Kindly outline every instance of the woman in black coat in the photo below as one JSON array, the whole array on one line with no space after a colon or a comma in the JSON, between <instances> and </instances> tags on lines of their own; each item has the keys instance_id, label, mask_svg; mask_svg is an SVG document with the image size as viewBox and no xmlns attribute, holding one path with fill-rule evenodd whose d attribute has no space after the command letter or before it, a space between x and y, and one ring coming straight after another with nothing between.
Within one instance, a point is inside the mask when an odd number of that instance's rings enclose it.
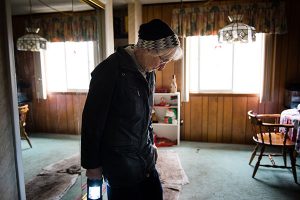
<instances>
[{"instance_id":1,"label":"woman in black coat","mask_svg":"<svg viewBox=\"0 0 300 200\"><path fill-rule=\"evenodd\" d=\"M103 175L108 181L110 185L110 200L126 199L135 200L162 200L162 189L158 174L155 168L155 164L157 157L157 150L153 141L153 130L151 124L151 117L153 102L153 94L155 87L155 70L162 70L169 61L179 58L181 54L180 42L177 36L168 25L158 19L153 20L140 26L139 33L139 38L136 45L120 48L114 53L96 67L92 73L92 77L88 94L82 116L81 164L86 170L86 176L90 179L101 179Z\"/></svg>"}]
</instances>

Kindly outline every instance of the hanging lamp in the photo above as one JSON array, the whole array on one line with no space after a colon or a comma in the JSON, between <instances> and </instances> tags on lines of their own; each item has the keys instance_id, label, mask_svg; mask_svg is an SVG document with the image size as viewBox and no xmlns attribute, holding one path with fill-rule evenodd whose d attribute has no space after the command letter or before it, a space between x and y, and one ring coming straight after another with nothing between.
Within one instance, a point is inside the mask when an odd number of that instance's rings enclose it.
<instances>
[{"instance_id":1,"label":"hanging lamp","mask_svg":"<svg viewBox=\"0 0 300 200\"><path fill-rule=\"evenodd\" d=\"M241 43L254 42L256 39L255 32L256 34L255 28L246 24L242 23L242 21L243 15L235 15L231 16L228 16L230 22L231 23L218 31L218 39L219 43L227 42L230 43L234 43L238 42Z\"/></svg>"},{"instance_id":2,"label":"hanging lamp","mask_svg":"<svg viewBox=\"0 0 300 200\"><path fill-rule=\"evenodd\" d=\"M18 38L17 43L17 50L24 51L30 51L37 52L41 50L46 50L46 46L47 40L44 38L38 35L39 28L27 27L26 26L26 30L27 34ZM32 7L31 0L29 0L30 12L30 21L29 23L31 27L32 18L31 20L31 11Z\"/></svg>"}]
</instances>

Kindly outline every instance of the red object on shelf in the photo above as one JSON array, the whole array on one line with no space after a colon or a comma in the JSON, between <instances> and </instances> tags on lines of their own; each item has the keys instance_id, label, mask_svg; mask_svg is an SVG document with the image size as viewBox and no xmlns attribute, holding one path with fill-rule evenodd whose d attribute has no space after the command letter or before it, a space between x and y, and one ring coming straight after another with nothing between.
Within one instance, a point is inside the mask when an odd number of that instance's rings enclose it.
<instances>
[{"instance_id":1,"label":"red object on shelf","mask_svg":"<svg viewBox=\"0 0 300 200\"><path fill-rule=\"evenodd\" d=\"M171 141L171 140L164 137L158 137L155 133L154 135L154 142L157 147L167 147L177 145L177 142L175 141Z\"/></svg>"},{"instance_id":2,"label":"red object on shelf","mask_svg":"<svg viewBox=\"0 0 300 200\"><path fill-rule=\"evenodd\" d=\"M162 106L166 107L170 106L170 103L169 105L164 97L162 97L161 96L160 101L157 105L156 103L155 106Z\"/></svg>"}]
</instances>

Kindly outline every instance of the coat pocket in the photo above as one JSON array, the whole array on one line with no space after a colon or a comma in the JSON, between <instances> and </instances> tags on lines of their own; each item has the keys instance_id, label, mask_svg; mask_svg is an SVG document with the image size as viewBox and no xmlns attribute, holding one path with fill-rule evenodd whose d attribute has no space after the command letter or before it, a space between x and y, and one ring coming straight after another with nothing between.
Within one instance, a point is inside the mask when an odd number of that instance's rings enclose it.
<instances>
[{"instance_id":1,"label":"coat pocket","mask_svg":"<svg viewBox=\"0 0 300 200\"><path fill-rule=\"evenodd\" d=\"M138 155L134 148L130 146L121 146L117 147L114 147L112 151L106 159L104 159L103 164L104 173L107 177L112 187L116 187L134 185L143 180L145 172L145 167L144 162Z\"/></svg>"}]
</instances>

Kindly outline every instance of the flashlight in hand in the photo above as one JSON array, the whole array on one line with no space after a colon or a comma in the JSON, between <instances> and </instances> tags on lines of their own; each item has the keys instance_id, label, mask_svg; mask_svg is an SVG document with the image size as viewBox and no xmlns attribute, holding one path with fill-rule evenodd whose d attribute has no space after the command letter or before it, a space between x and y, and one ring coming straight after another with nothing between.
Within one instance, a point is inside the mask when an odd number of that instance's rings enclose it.
<instances>
[{"instance_id":1,"label":"flashlight in hand","mask_svg":"<svg viewBox=\"0 0 300 200\"><path fill-rule=\"evenodd\" d=\"M102 200L102 190L103 178L99 179L87 179L87 200Z\"/></svg>"}]
</instances>

